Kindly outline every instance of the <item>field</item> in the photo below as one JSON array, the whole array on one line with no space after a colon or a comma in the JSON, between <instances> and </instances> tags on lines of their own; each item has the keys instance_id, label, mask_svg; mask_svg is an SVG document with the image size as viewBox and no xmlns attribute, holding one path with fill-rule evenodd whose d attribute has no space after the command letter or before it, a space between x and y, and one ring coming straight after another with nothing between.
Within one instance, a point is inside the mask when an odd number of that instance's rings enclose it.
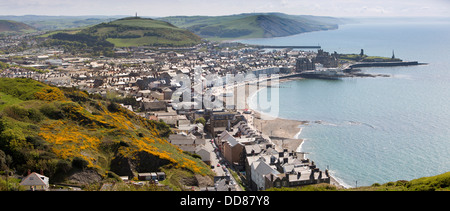
<instances>
[{"instance_id":1,"label":"field","mask_svg":"<svg viewBox=\"0 0 450 211\"><path fill-rule=\"evenodd\" d=\"M93 36L104 37L107 41L112 43L117 47L144 46L191 46L200 43L200 37L184 29L178 28L166 22L157 20L140 18L124 18L112 22L100 24L81 31L81 33L85 33Z\"/></svg>"}]
</instances>

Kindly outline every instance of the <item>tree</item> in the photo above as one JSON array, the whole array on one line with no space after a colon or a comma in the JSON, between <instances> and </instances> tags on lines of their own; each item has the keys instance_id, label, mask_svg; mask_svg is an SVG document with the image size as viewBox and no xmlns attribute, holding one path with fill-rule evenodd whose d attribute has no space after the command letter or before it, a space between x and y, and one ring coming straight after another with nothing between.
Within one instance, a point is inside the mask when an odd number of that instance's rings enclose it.
<instances>
[{"instance_id":1,"label":"tree","mask_svg":"<svg viewBox=\"0 0 450 211\"><path fill-rule=\"evenodd\" d=\"M9 165L12 163L12 157L10 155L6 155L1 149L0 151L0 171L3 171L9 169Z\"/></svg>"},{"instance_id":2,"label":"tree","mask_svg":"<svg viewBox=\"0 0 450 211\"><path fill-rule=\"evenodd\" d=\"M206 120L202 117L198 118L195 120L195 123L201 123L204 127L206 123Z\"/></svg>"}]
</instances>

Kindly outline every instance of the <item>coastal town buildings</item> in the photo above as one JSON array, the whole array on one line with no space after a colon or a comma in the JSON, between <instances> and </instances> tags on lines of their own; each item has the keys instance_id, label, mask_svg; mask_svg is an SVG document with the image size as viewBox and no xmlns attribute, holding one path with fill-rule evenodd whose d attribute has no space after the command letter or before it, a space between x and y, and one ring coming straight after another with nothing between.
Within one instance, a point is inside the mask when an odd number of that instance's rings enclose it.
<instances>
[{"instance_id":1,"label":"coastal town buildings","mask_svg":"<svg viewBox=\"0 0 450 211\"><path fill-rule=\"evenodd\" d=\"M100 57L92 58L66 54L59 49L41 48L31 51L0 55L1 61L11 65L0 72L0 77L19 77L30 78L57 86L66 87L75 87L94 95L99 95L118 102L125 107L148 119L165 122L173 129L167 140L182 150L199 156L207 164L213 163L214 155L219 155L229 167L234 169L246 178L247 187L251 190L262 190L273 187L294 187L304 185L330 182L328 171L323 172L316 168L313 162L298 156L295 152L289 152L276 146L269 137L254 129L240 112L248 112L225 103L225 97L235 99L233 94L225 94L221 89L233 84L223 84L227 75L252 74L256 76L278 74L285 76L306 70L314 70L318 61L329 67L337 66L335 54L329 54L320 50L318 54L314 52L285 49L274 51L266 51L243 45L233 45L233 50L224 44L205 43L194 48L181 49L121 48L115 49L115 58ZM207 107L204 99L207 93L213 89L221 94L211 97L216 107ZM229 179L221 178L218 190L234 190ZM210 140L217 147L214 151L205 146ZM204 124L195 122L200 118L205 118ZM142 178L152 177L152 174L147 175L142 174ZM193 88L185 88L193 83ZM215 76L213 80L209 80L211 75ZM183 80L180 75L186 76Z\"/></svg>"}]
</instances>

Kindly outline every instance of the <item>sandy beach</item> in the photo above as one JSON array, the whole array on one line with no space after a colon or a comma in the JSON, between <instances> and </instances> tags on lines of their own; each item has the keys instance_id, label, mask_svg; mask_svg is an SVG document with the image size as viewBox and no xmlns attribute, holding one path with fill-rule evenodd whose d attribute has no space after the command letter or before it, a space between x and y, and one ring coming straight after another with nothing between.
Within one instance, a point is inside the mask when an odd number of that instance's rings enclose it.
<instances>
[{"instance_id":1,"label":"sandy beach","mask_svg":"<svg viewBox=\"0 0 450 211\"><path fill-rule=\"evenodd\" d=\"M262 131L263 134L270 137L271 141L279 147L283 149L287 149L290 151L297 151L298 147L302 144L303 140L297 137L302 129L300 126L308 122L278 118L271 120L266 120L262 118L260 113L254 111L253 120L253 125L258 131Z\"/></svg>"},{"instance_id":2,"label":"sandy beach","mask_svg":"<svg viewBox=\"0 0 450 211\"><path fill-rule=\"evenodd\" d=\"M302 125L308 124L308 121L302 121L279 118L264 118L263 114L251 109L248 103L250 97L262 87L254 87L250 90L249 86L256 86L247 84L245 87L246 92L245 99L240 99L245 101L245 110L250 110L252 114L244 114L250 125L258 131L262 132L263 136L266 136L270 138L272 142L276 145L278 149L286 149L290 151L300 152L299 146L303 143L304 140L298 138L300 133L302 129ZM335 178L331 177L331 184L336 186L339 188L344 188ZM291 79L283 79L279 81L281 83L290 80L298 80L298 78L293 78ZM237 103L238 98L235 98ZM236 89L235 91L235 97L236 95ZM305 156L303 153L303 159Z\"/></svg>"},{"instance_id":3,"label":"sandy beach","mask_svg":"<svg viewBox=\"0 0 450 211\"><path fill-rule=\"evenodd\" d=\"M252 114L244 114L249 122L257 131L261 131L263 135L269 137L279 149L287 149L290 151L297 151L298 147L302 144L303 140L297 137L301 131L301 125L307 123L307 121L301 121L285 119L276 117L277 118L265 118L258 112L250 108L248 101L250 96L251 96L261 89L265 87L257 86L254 84L245 84L245 99L239 99L235 97L235 102L241 101L245 101L245 110L249 110L252 111ZM299 78L294 78L292 79L283 79L279 80L280 83L285 81L297 79ZM234 96L238 96L236 88L234 91ZM266 86L271 86L270 81Z\"/></svg>"}]
</instances>

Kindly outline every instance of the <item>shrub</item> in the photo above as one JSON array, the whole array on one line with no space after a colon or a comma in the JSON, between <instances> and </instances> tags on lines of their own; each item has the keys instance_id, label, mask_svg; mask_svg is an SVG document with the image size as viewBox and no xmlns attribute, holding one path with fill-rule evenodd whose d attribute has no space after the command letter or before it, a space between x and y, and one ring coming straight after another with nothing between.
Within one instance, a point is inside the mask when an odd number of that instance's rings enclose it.
<instances>
[{"instance_id":1,"label":"shrub","mask_svg":"<svg viewBox=\"0 0 450 211\"><path fill-rule=\"evenodd\" d=\"M107 107L107 108L109 111L114 113L120 111L120 105L116 104L118 103L111 102Z\"/></svg>"},{"instance_id":2,"label":"shrub","mask_svg":"<svg viewBox=\"0 0 450 211\"><path fill-rule=\"evenodd\" d=\"M7 116L17 120L23 120L28 117L29 114L27 109L23 108L22 106L12 105L13 106L9 106L5 107L3 111Z\"/></svg>"},{"instance_id":3,"label":"shrub","mask_svg":"<svg viewBox=\"0 0 450 211\"><path fill-rule=\"evenodd\" d=\"M394 186L396 184L393 182L390 182L386 183L386 186Z\"/></svg>"},{"instance_id":4,"label":"shrub","mask_svg":"<svg viewBox=\"0 0 450 211\"><path fill-rule=\"evenodd\" d=\"M40 111L34 108L30 108L32 109L28 109L28 117L31 121L35 122L39 122L43 120L45 117Z\"/></svg>"},{"instance_id":5,"label":"shrub","mask_svg":"<svg viewBox=\"0 0 450 211\"><path fill-rule=\"evenodd\" d=\"M206 122L206 120L202 117L195 119L195 123L200 123L205 126Z\"/></svg>"},{"instance_id":6,"label":"shrub","mask_svg":"<svg viewBox=\"0 0 450 211\"><path fill-rule=\"evenodd\" d=\"M65 97L62 91L59 89L55 87L49 87L42 89L42 90L35 93L34 92L34 97L39 100L49 101L53 101L57 100L60 101L65 100Z\"/></svg>"},{"instance_id":7,"label":"shrub","mask_svg":"<svg viewBox=\"0 0 450 211\"><path fill-rule=\"evenodd\" d=\"M84 160L84 159L79 157L75 157L72 161L72 167L84 170L88 165L89 164L88 161Z\"/></svg>"},{"instance_id":8,"label":"shrub","mask_svg":"<svg viewBox=\"0 0 450 211\"><path fill-rule=\"evenodd\" d=\"M27 142L31 144L32 144L35 149L47 150L48 149L48 145L47 147L46 143L41 137L37 136L27 136L26 139Z\"/></svg>"},{"instance_id":9,"label":"shrub","mask_svg":"<svg viewBox=\"0 0 450 211\"><path fill-rule=\"evenodd\" d=\"M42 106L39 110L40 112L46 116L51 119L55 119L56 120L64 118L64 114L62 110L56 105L54 103L50 103Z\"/></svg>"},{"instance_id":10,"label":"shrub","mask_svg":"<svg viewBox=\"0 0 450 211\"><path fill-rule=\"evenodd\" d=\"M69 172L72 167L70 162L67 160L59 160L57 163L56 168L56 172L66 173Z\"/></svg>"}]
</instances>

